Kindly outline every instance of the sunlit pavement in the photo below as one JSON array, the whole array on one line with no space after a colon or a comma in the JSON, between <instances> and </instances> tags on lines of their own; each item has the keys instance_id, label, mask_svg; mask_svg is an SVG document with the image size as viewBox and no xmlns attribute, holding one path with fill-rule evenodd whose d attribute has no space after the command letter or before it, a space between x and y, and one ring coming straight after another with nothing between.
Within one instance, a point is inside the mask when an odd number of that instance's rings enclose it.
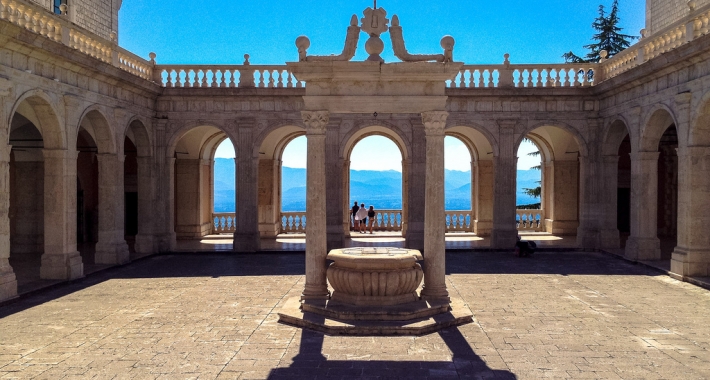
<instances>
[{"instance_id":1,"label":"sunlit pavement","mask_svg":"<svg viewBox=\"0 0 710 380\"><path fill-rule=\"evenodd\" d=\"M180 379L184 378L229 379L273 378L302 379L329 378L493 378L710 379L710 292L601 253L538 253L532 258L518 258L498 252L447 252L448 291L467 302L475 316L475 323L421 337L333 337L277 324L276 310L290 297L298 296L303 287L304 259L303 253L241 254L208 253L155 256L121 267L100 272L80 281L41 292L0 308L0 378L88 379L101 378Z\"/></svg>"}]
</instances>

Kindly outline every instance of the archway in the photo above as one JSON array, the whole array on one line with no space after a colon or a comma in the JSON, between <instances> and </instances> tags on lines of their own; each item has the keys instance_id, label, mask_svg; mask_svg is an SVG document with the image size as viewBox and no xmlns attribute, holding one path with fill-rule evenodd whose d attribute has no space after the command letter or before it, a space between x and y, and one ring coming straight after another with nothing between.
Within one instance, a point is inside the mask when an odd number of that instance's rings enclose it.
<instances>
[{"instance_id":1,"label":"archway","mask_svg":"<svg viewBox=\"0 0 710 380\"><path fill-rule=\"evenodd\" d=\"M580 168L579 157L585 154L585 146L580 143L581 138L571 127L548 125L542 125L529 131L524 137L533 142L540 152L541 168L540 198L541 202L539 211L533 212L523 210L517 211L518 228L546 232L557 235L576 235L579 224L580 192ZM518 148L522 141L518 141Z\"/></svg>"},{"instance_id":2,"label":"archway","mask_svg":"<svg viewBox=\"0 0 710 380\"><path fill-rule=\"evenodd\" d=\"M478 236L490 236L493 225L494 171L494 158L497 154L492 137L484 133L485 129L475 126L465 126L459 125L446 128L445 150L447 140L453 138L459 141L464 145L466 149L459 148L453 152L445 151L445 169L450 165L446 163L450 160L460 163L458 167L462 169L469 165L470 175L470 208L471 218L469 230L474 232ZM461 220L462 213L458 214L457 222ZM448 214L447 221L450 222L453 218ZM452 231L448 223L447 230ZM468 222L464 215L464 221Z\"/></svg>"},{"instance_id":3,"label":"archway","mask_svg":"<svg viewBox=\"0 0 710 380\"><path fill-rule=\"evenodd\" d=\"M380 133L372 133L361 136L352 146L348 155L348 187L349 193L348 204L352 206L348 219L354 233L367 232L403 232L403 225L405 221L403 195L403 154L396 142L388 136ZM369 218L366 212L361 212L366 220L364 224L356 214L352 214L356 202L359 208L369 209L371 205L375 211L375 218Z\"/></svg>"},{"instance_id":4,"label":"archway","mask_svg":"<svg viewBox=\"0 0 710 380\"><path fill-rule=\"evenodd\" d=\"M95 256L96 250L96 245L99 240L99 176L98 149L93 138L84 128L80 128L77 136L76 147L78 153L77 159L77 248L85 265L96 264Z\"/></svg>"},{"instance_id":5,"label":"archway","mask_svg":"<svg viewBox=\"0 0 710 380\"><path fill-rule=\"evenodd\" d=\"M126 240L132 256L138 257L154 252L153 235L153 194L152 155L150 139L144 124L138 120L134 120L129 125L125 133L123 148L125 160L124 165L124 228Z\"/></svg>"},{"instance_id":6,"label":"archway","mask_svg":"<svg viewBox=\"0 0 710 380\"><path fill-rule=\"evenodd\" d=\"M470 146L463 141L464 136L453 134L445 136L444 143L444 153L445 181L444 185L446 221L446 232L472 232L474 227L474 218L472 205L473 191L472 181L474 170L474 160Z\"/></svg>"},{"instance_id":7,"label":"archway","mask_svg":"<svg viewBox=\"0 0 710 380\"><path fill-rule=\"evenodd\" d=\"M516 175L516 225L519 230L526 231L542 231L544 227L542 200L545 199L545 187L542 180L543 176L543 162L548 163L549 149L543 149L541 139L537 136L533 136L532 139L528 138L524 139L518 147L517 156L518 157Z\"/></svg>"},{"instance_id":8,"label":"archway","mask_svg":"<svg viewBox=\"0 0 710 380\"><path fill-rule=\"evenodd\" d=\"M660 241L661 255L661 260L670 260L673 249L677 246L678 193L678 134L675 125L671 125L666 130L661 137L659 142L658 149L659 154L658 163L657 225L658 237Z\"/></svg>"},{"instance_id":9,"label":"archway","mask_svg":"<svg viewBox=\"0 0 710 380\"><path fill-rule=\"evenodd\" d=\"M280 202L280 233L301 233L305 232L306 217L306 185L307 169L306 165L307 151L307 138L303 135L292 135L293 138L286 142L279 159L281 175L279 194Z\"/></svg>"},{"instance_id":10,"label":"archway","mask_svg":"<svg viewBox=\"0 0 710 380\"><path fill-rule=\"evenodd\" d=\"M612 249L625 248L631 229L631 159L633 142L626 124L621 118L612 122L607 129L601 149L602 159L602 182L599 187L603 193L602 203L604 213L601 228L601 247Z\"/></svg>"},{"instance_id":11,"label":"archway","mask_svg":"<svg viewBox=\"0 0 710 380\"><path fill-rule=\"evenodd\" d=\"M30 283L40 279L41 258L44 251L45 219L44 210L44 159L43 154L44 142L43 137L38 127L18 110L12 118L10 129L9 142L12 147L10 157L9 176L10 197L9 201L10 242L9 263L14 270L20 292Z\"/></svg>"},{"instance_id":12,"label":"archway","mask_svg":"<svg viewBox=\"0 0 710 380\"><path fill-rule=\"evenodd\" d=\"M167 153L173 158L172 193L172 225L177 239L197 239L212 233L234 233L236 229L236 217L232 214L217 216L213 214L213 159L218 146L227 138L226 133L214 126L203 125L189 129L176 137L174 144Z\"/></svg>"}]
</instances>

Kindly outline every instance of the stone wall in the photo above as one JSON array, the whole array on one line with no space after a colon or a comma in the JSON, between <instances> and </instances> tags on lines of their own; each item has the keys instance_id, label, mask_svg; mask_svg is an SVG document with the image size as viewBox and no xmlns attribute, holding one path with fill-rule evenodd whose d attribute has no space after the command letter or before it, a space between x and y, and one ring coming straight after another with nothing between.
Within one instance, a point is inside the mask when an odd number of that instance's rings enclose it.
<instances>
[{"instance_id":1,"label":"stone wall","mask_svg":"<svg viewBox=\"0 0 710 380\"><path fill-rule=\"evenodd\" d=\"M689 14L689 8L687 5L687 0L647 0L646 19L646 27L647 35L651 35L686 16ZM710 0L695 0L697 9L710 3Z\"/></svg>"},{"instance_id":2,"label":"stone wall","mask_svg":"<svg viewBox=\"0 0 710 380\"><path fill-rule=\"evenodd\" d=\"M118 33L118 11L120 8L122 0L67 0L69 19L76 24L106 39L111 39L111 31ZM53 13L54 0L28 0L45 8Z\"/></svg>"}]
</instances>

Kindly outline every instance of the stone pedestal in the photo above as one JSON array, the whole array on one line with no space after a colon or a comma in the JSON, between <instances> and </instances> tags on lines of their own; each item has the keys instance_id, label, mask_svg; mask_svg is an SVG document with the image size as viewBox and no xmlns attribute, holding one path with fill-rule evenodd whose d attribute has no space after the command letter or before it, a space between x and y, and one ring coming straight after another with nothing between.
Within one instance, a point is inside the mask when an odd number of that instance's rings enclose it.
<instances>
[{"instance_id":1,"label":"stone pedestal","mask_svg":"<svg viewBox=\"0 0 710 380\"><path fill-rule=\"evenodd\" d=\"M356 306L391 306L405 304L418 301L419 297L416 292L423 278L423 271L417 261L422 259L421 254L416 250L393 248L353 248L331 250L326 259L334 261L327 270L328 281L333 288L331 303L339 303Z\"/></svg>"},{"instance_id":2,"label":"stone pedestal","mask_svg":"<svg viewBox=\"0 0 710 380\"><path fill-rule=\"evenodd\" d=\"M326 126L329 121L329 113L325 111L302 111L302 117L307 128L307 149L308 153L307 168L307 196L306 200L307 210L306 214L307 222L306 245L306 283L302 296L302 300L328 299L329 295L326 279L327 236L326 231L327 226L326 201L326 165L325 161L326 141Z\"/></svg>"},{"instance_id":3,"label":"stone pedestal","mask_svg":"<svg viewBox=\"0 0 710 380\"><path fill-rule=\"evenodd\" d=\"M45 220L44 253L41 259L40 278L48 279L68 280L83 277L83 266L81 258L76 246L76 222L77 218L76 193L76 185L77 151L43 149L45 170L44 187L44 216Z\"/></svg>"},{"instance_id":4,"label":"stone pedestal","mask_svg":"<svg viewBox=\"0 0 710 380\"><path fill-rule=\"evenodd\" d=\"M706 228L710 222L710 178L710 147L686 147L678 150L679 167L678 200L678 244L672 255L671 264L671 272L684 276L710 276L710 234Z\"/></svg>"},{"instance_id":5,"label":"stone pedestal","mask_svg":"<svg viewBox=\"0 0 710 380\"><path fill-rule=\"evenodd\" d=\"M99 238L96 245L95 262L99 264L125 264L130 260L128 247L124 237L124 219L125 215L124 198L123 165L123 160L118 158L117 154L97 154L99 169Z\"/></svg>"},{"instance_id":6,"label":"stone pedestal","mask_svg":"<svg viewBox=\"0 0 710 380\"><path fill-rule=\"evenodd\" d=\"M657 236L657 177L658 152L637 152L631 154L631 205L630 236L626 243L625 256L632 260L657 260L661 258L660 242Z\"/></svg>"},{"instance_id":7,"label":"stone pedestal","mask_svg":"<svg viewBox=\"0 0 710 380\"><path fill-rule=\"evenodd\" d=\"M426 185L424 211L425 217L424 246L424 255L426 259L424 270L424 287L421 295L423 300L436 300L442 302L450 301L445 281L445 224L444 179L444 129L449 112L442 111L422 112L422 119L426 136Z\"/></svg>"}]
</instances>

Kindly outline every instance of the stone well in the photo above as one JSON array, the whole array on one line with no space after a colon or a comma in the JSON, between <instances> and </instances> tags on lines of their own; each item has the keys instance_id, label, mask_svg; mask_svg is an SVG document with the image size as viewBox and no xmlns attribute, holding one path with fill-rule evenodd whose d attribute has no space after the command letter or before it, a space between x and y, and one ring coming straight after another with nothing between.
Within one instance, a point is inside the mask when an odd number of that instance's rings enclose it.
<instances>
[{"instance_id":1,"label":"stone well","mask_svg":"<svg viewBox=\"0 0 710 380\"><path fill-rule=\"evenodd\" d=\"M420 251L401 248L348 248L331 250L326 258L333 261L327 271L327 279L334 290L331 298L332 302L348 305L361 306L391 306L411 303L420 300L416 291L423 279L423 272L421 266L416 262L423 259Z\"/></svg>"}]
</instances>

